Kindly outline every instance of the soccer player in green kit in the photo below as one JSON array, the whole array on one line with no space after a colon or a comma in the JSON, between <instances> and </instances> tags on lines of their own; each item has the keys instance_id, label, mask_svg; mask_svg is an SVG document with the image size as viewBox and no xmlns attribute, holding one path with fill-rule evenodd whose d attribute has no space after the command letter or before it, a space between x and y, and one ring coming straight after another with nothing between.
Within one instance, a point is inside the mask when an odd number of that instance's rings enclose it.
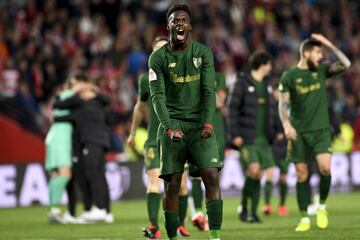
<instances>
[{"instance_id":1,"label":"soccer player in green kit","mask_svg":"<svg viewBox=\"0 0 360 240\"><path fill-rule=\"evenodd\" d=\"M150 98L149 79L147 74L142 74L139 79L139 94L137 102L134 109L130 133L127 142L131 148L135 148L135 143L136 131L139 126L140 125L149 106L150 110L148 128L148 138L146 141L144 154L147 177L148 177L147 194L147 207L150 226L144 228L143 231L144 236L153 239L160 239L161 236L158 224L158 215L161 197L160 194L160 188L161 182L159 177L160 173L160 162L156 138L159 125L159 121L154 111ZM180 224L178 228L179 233L184 236L188 236L190 235L188 231L184 226L184 221L186 217L187 207L187 191L186 182L188 175L184 173L180 189L179 199L180 205L179 210L180 220ZM158 36L153 42L153 51L156 51L168 42L168 38L165 36Z\"/></svg>"},{"instance_id":2,"label":"soccer player in green kit","mask_svg":"<svg viewBox=\"0 0 360 240\"><path fill-rule=\"evenodd\" d=\"M266 78L270 73L272 68L271 56L264 52L255 52L249 59L250 71L239 73L228 102L229 111L228 120L229 135L232 145L240 150L241 156L241 163L246 176L244 186L242 190L241 208L238 209L240 220L244 222L257 223L261 222L257 214L257 210L260 196L260 186L261 172L274 167L274 161L270 144L275 137L276 126L275 125L275 104L272 92L272 88ZM251 199L251 211L248 215L247 205L248 199Z\"/></svg>"},{"instance_id":3,"label":"soccer player in green kit","mask_svg":"<svg viewBox=\"0 0 360 240\"><path fill-rule=\"evenodd\" d=\"M220 232L222 221L222 210L223 204L219 184L219 171L222 167L219 159L216 140L213 131L212 120L215 109L215 75L212 52L209 48L195 41L191 40L190 33L192 29L190 7L186 4L180 4L174 3L167 12L167 26L170 38L169 43L152 54L149 60L149 73L150 89L153 105L160 122L158 135L160 144L161 176L165 181L165 197L163 206L165 217L165 226L169 239L177 239L176 233L179 223L178 208L179 204L178 195L182 174L186 160L197 167L197 172L190 172L190 176L201 177L205 185L206 191L206 205L209 221L210 239L220 239Z\"/></svg>"},{"instance_id":4,"label":"soccer player in green kit","mask_svg":"<svg viewBox=\"0 0 360 240\"><path fill-rule=\"evenodd\" d=\"M309 200L308 163L310 158L309 154L314 154L320 174L320 207L317 212L317 226L321 229L325 229L328 225L328 218L325 204L329 192L331 181L330 168L331 164L331 139L329 125L329 121L326 92L325 79L340 73L349 68L351 64L349 59L325 37L320 34L312 34L310 39L303 41L300 47L300 60L296 67L284 72L280 80L279 89L281 91L279 105L279 112L280 116L288 142L288 160L294 162L297 175L297 185L296 185L298 205L302 218L294 231L301 232L310 230L310 221L307 211ZM330 64L320 64L323 57L322 46L329 47L338 59Z\"/></svg>"},{"instance_id":5,"label":"soccer player in green kit","mask_svg":"<svg viewBox=\"0 0 360 240\"><path fill-rule=\"evenodd\" d=\"M214 130L218 147L220 161L224 161L225 140L224 117L221 111L224 106L227 93L226 88L226 82L224 74L220 72L216 72L215 82L216 88L216 110L213 119ZM202 211L203 193L201 187L201 178L192 178L192 197L194 201L195 212L196 211L192 217L192 222L199 230L204 231L208 230L208 224L207 220Z\"/></svg>"}]
</instances>

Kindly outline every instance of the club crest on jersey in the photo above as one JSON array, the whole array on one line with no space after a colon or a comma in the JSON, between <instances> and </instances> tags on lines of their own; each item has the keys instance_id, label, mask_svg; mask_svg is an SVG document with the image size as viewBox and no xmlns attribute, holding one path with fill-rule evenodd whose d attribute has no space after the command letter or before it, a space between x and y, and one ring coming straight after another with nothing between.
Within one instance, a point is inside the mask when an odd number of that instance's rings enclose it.
<instances>
[{"instance_id":1,"label":"club crest on jersey","mask_svg":"<svg viewBox=\"0 0 360 240\"><path fill-rule=\"evenodd\" d=\"M201 66L202 62L202 58L201 57L199 58L193 58L193 62L195 67L198 68Z\"/></svg>"},{"instance_id":2,"label":"club crest on jersey","mask_svg":"<svg viewBox=\"0 0 360 240\"><path fill-rule=\"evenodd\" d=\"M312 73L311 75L313 79L317 79L318 75L318 73L316 72Z\"/></svg>"},{"instance_id":3,"label":"club crest on jersey","mask_svg":"<svg viewBox=\"0 0 360 240\"><path fill-rule=\"evenodd\" d=\"M301 83L302 82L302 78L298 78L297 80L296 78L296 83Z\"/></svg>"}]
</instances>

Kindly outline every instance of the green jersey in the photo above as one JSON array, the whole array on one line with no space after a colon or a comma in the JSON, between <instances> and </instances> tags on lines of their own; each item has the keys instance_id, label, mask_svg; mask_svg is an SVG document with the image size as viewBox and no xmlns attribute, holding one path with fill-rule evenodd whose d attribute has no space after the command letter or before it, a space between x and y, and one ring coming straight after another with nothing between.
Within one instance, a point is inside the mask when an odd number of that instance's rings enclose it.
<instances>
[{"instance_id":1,"label":"green jersey","mask_svg":"<svg viewBox=\"0 0 360 240\"><path fill-rule=\"evenodd\" d=\"M265 122L266 116L266 93L265 84L262 82L254 80L257 97L257 101L258 105L257 110L257 117L256 122L257 120L256 131L256 138L263 137L267 136L266 135L266 126Z\"/></svg>"},{"instance_id":2,"label":"green jersey","mask_svg":"<svg viewBox=\"0 0 360 240\"><path fill-rule=\"evenodd\" d=\"M215 75L212 51L207 47L195 41L191 41L188 49L181 51L173 51L168 44L165 45L158 50L152 53L149 60L149 71L150 91L155 111L164 129L176 128L174 120L204 124L206 122L211 123L215 109Z\"/></svg>"},{"instance_id":3,"label":"green jersey","mask_svg":"<svg viewBox=\"0 0 360 240\"><path fill-rule=\"evenodd\" d=\"M308 132L329 128L329 121L327 101L325 80L329 75L329 65L321 64L316 71L303 70L298 68L294 68L284 73L281 78L279 88L280 92L290 92L290 122L299 133Z\"/></svg>"},{"instance_id":4,"label":"green jersey","mask_svg":"<svg viewBox=\"0 0 360 240\"><path fill-rule=\"evenodd\" d=\"M147 102L150 108L150 113L149 120L147 128L148 132L148 138L146 144L150 146L156 145L157 131L159 125L159 121L155 113L151 100L150 92L149 83L148 73L144 74L142 74L139 78L138 87L139 85L139 96L141 101L143 102Z\"/></svg>"}]
</instances>

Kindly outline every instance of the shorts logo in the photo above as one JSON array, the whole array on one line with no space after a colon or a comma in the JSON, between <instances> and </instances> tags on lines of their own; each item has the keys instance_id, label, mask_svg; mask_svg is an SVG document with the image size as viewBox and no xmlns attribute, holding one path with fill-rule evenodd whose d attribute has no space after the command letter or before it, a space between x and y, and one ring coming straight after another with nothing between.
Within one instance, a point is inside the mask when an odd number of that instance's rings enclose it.
<instances>
[{"instance_id":1,"label":"shorts logo","mask_svg":"<svg viewBox=\"0 0 360 240\"><path fill-rule=\"evenodd\" d=\"M148 148L147 154L147 158L150 160L153 160L155 157L155 153L154 148Z\"/></svg>"},{"instance_id":2,"label":"shorts logo","mask_svg":"<svg viewBox=\"0 0 360 240\"><path fill-rule=\"evenodd\" d=\"M202 65L202 58L193 58L193 62L195 67L198 68Z\"/></svg>"},{"instance_id":3,"label":"shorts logo","mask_svg":"<svg viewBox=\"0 0 360 240\"><path fill-rule=\"evenodd\" d=\"M212 158L210 162L215 163L219 162L218 161L218 159L216 158Z\"/></svg>"},{"instance_id":4,"label":"shorts logo","mask_svg":"<svg viewBox=\"0 0 360 240\"><path fill-rule=\"evenodd\" d=\"M150 68L149 71L149 81L152 81L157 80L157 76L154 70Z\"/></svg>"}]
</instances>

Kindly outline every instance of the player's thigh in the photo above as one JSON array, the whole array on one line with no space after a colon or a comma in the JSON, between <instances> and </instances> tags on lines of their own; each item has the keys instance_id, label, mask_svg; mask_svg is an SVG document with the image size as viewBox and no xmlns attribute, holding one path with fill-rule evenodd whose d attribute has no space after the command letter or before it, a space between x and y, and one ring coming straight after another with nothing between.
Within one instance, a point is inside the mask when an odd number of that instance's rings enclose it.
<instances>
[{"instance_id":1,"label":"player's thigh","mask_svg":"<svg viewBox=\"0 0 360 240\"><path fill-rule=\"evenodd\" d=\"M174 173L183 172L184 170L184 165L186 161L186 155L187 151L186 144L184 141L174 142L172 142L165 132L163 132L159 141L160 164L160 170L161 174L160 176L164 178L164 175L170 175Z\"/></svg>"},{"instance_id":2,"label":"player's thigh","mask_svg":"<svg viewBox=\"0 0 360 240\"><path fill-rule=\"evenodd\" d=\"M322 129L324 130L320 130L313 133L313 139L312 137L313 142L309 143L312 145L312 149L315 156L326 153L331 153L331 146L332 142L331 141L331 137L330 130L328 129Z\"/></svg>"},{"instance_id":3,"label":"player's thigh","mask_svg":"<svg viewBox=\"0 0 360 240\"><path fill-rule=\"evenodd\" d=\"M200 131L196 131L191 135L191 139L189 142L189 147L188 145L189 153L189 162L195 165L199 170L203 168L221 168L222 164L219 158L218 150L216 141L214 135L206 139L201 139L200 135ZM198 177L195 175L191 172L191 176Z\"/></svg>"},{"instance_id":4,"label":"player's thigh","mask_svg":"<svg viewBox=\"0 0 360 240\"><path fill-rule=\"evenodd\" d=\"M255 163L260 165L260 159L256 151L256 147L254 145L250 144L245 144L240 147L240 159L241 165L244 171L246 172L250 164L254 164Z\"/></svg>"},{"instance_id":5,"label":"player's thigh","mask_svg":"<svg viewBox=\"0 0 360 240\"><path fill-rule=\"evenodd\" d=\"M303 135L298 133L297 138L295 141L288 141L288 151L287 160L294 163L306 163L309 161L310 157L311 150L305 140Z\"/></svg>"},{"instance_id":6,"label":"player's thigh","mask_svg":"<svg viewBox=\"0 0 360 240\"><path fill-rule=\"evenodd\" d=\"M286 174L287 174L288 170L288 163L289 165L288 161L285 160L287 159L275 159L276 166L279 168L280 172L281 175Z\"/></svg>"},{"instance_id":7,"label":"player's thigh","mask_svg":"<svg viewBox=\"0 0 360 240\"><path fill-rule=\"evenodd\" d=\"M275 166L275 162L273 156L272 150L269 144L265 143L267 144L264 144L256 146L256 151L258 156L259 156L261 168L264 170L264 169L268 169L273 167Z\"/></svg>"},{"instance_id":8,"label":"player's thigh","mask_svg":"<svg viewBox=\"0 0 360 240\"><path fill-rule=\"evenodd\" d=\"M156 145L152 145L154 146L145 146L144 151L144 159L145 167L147 171L154 169L159 169L160 167L160 162L159 153L158 149Z\"/></svg>"}]
</instances>

